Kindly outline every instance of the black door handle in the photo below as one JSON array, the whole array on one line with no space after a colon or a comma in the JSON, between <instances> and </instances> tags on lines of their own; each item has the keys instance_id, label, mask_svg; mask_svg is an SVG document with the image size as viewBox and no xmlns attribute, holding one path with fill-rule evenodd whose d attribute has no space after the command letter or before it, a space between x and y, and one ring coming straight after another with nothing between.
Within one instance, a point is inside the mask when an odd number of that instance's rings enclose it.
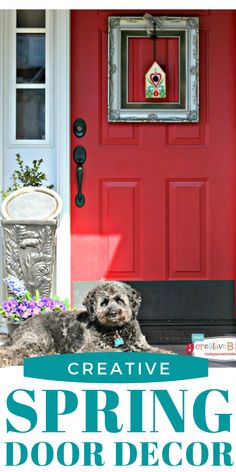
<instances>
[{"instance_id":1,"label":"black door handle","mask_svg":"<svg viewBox=\"0 0 236 472\"><path fill-rule=\"evenodd\" d=\"M78 166L81 165L81 166L85 163L86 159L86 151L84 147L79 145L77 146L76 146L74 150L73 155L74 160Z\"/></svg>"},{"instance_id":2,"label":"black door handle","mask_svg":"<svg viewBox=\"0 0 236 472\"><path fill-rule=\"evenodd\" d=\"M74 150L73 156L76 163L77 164L76 173L78 188L78 192L76 196L75 201L76 204L79 208L84 206L85 202L85 197L83 193L82 192L83 170L83 165L86 159L86 150L81 146L77 146Z\"/></svg>"},{"instance_id":3,"label":"black door handle","mask_svg":"<svg viewBox=\"0 0 236 472\"><path fill-rule=\"evenodd\" d=\"M78 186L78 194L76 195L75 202L78 207L82 207L85 203L85 197L82 192L82 186L83 170L82 166L78 166L80 167L77 167L76 171Z\"/></svg>"}]
</instances>

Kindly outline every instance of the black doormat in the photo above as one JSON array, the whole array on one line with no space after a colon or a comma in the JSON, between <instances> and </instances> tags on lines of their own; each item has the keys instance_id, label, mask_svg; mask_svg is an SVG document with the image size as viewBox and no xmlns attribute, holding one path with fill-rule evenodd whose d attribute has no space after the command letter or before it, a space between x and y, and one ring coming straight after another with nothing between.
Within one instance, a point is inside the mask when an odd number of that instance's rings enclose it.
<instances>
[{"instance_id":1,"label":"black doormat","mask_svg":"<svg viewBox=\"0 0 236 472\"><path fill-rule=\"evenodd\" d=\"M199 321L199 323L192 323L187 320L184 320L179 323L173 323L164 321L149 323L141 322L142 332L146 335L147 339L150 344L186 344L191 342L191 337L193 333L203 333L205 337L228 336L236 335L236 320L231 323L225 323L225 319L217 322L213 321L209 323Z\"/></svg>"}]
</instances>

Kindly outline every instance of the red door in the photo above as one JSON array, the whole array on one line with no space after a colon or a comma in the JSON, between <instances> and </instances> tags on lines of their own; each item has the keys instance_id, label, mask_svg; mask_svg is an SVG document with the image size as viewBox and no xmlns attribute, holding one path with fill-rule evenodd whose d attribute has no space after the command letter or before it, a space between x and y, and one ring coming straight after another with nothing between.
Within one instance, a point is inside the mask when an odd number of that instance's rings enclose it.
<instances>
[{"instance_id":1,"label":"red door","mask_svg":"<svg viewBox=\"0 0 236 472\"><path fill-rule=\"evenodd\" d=\"M211 321L233 323L234 306L235 252L235 220L236 96L235 11L188 11L183 14L198 16L200 21L200 123L107 123L107 71L108 15L134 15L138 12L98 11L73 11L71 15L71 120L72 124L71 191L72 277L76 287L79 281L98 280L102 278L128 280L140 287L144 295L144 306L141 318L152 326L159 320L179 320L206 324ZM73 151L78 144L85 148L87 155L83 168L82 190L85 196L85 205L80 209L74 203L78 188L76 177L76 165L73 160ZM133 48L134 62L141 63L145 74L145 61L150 66L152 59L152 48L145 47L145 58L141 43ZM87 127L85 135L80 139L73 134L73 123L79 117L83 118ZM174 47L169 50L169 61L176 62L176 51ZM162 61L163 50L160 45L157 59ZM140 79L134 87L142 87L144 83Z\"/></svg>"}]
</instances>

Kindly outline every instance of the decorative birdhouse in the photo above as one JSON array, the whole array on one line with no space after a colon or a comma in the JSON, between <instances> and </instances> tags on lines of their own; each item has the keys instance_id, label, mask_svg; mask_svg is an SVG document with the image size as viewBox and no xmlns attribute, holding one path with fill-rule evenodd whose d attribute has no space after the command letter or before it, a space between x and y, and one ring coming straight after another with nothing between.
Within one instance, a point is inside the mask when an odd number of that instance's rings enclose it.
<instances>
[{"instance_id":1,"label":"decorative birdhouse","mask_svg":"<svg viewBox=\"0 0 236 472\"><path fill-rule=\"evenodd\" d=\"M165 98L166 96L166 75L165 73L156 61L155 60L151 67L148 71L145 76L145 94L146 98L150 98L154 99Z\"/></svg>"}]
</instances>

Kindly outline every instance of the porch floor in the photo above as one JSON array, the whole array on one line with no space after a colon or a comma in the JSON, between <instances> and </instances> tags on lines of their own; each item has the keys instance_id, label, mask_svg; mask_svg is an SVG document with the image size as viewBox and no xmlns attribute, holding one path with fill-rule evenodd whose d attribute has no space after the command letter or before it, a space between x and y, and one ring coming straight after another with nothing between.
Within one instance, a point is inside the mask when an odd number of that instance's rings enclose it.
<instances>
[{"instance_id":1,"label":"porch floor","mask_svg":"<svg viewBox=\"0 0 236 472\"><path fill-rule=\"evenodd\" d=\"M184 344L163 344L157 346L170 351L171 351L179 355L186 355L185 348L186 350L186 345ZM215 361L209 361L209 367L225 367L229 368L230 367L236 367L236 361L231 362ZM0 345L5 343L7 338L7 334L0 334Z\"/></svg>"}]
</instances>

